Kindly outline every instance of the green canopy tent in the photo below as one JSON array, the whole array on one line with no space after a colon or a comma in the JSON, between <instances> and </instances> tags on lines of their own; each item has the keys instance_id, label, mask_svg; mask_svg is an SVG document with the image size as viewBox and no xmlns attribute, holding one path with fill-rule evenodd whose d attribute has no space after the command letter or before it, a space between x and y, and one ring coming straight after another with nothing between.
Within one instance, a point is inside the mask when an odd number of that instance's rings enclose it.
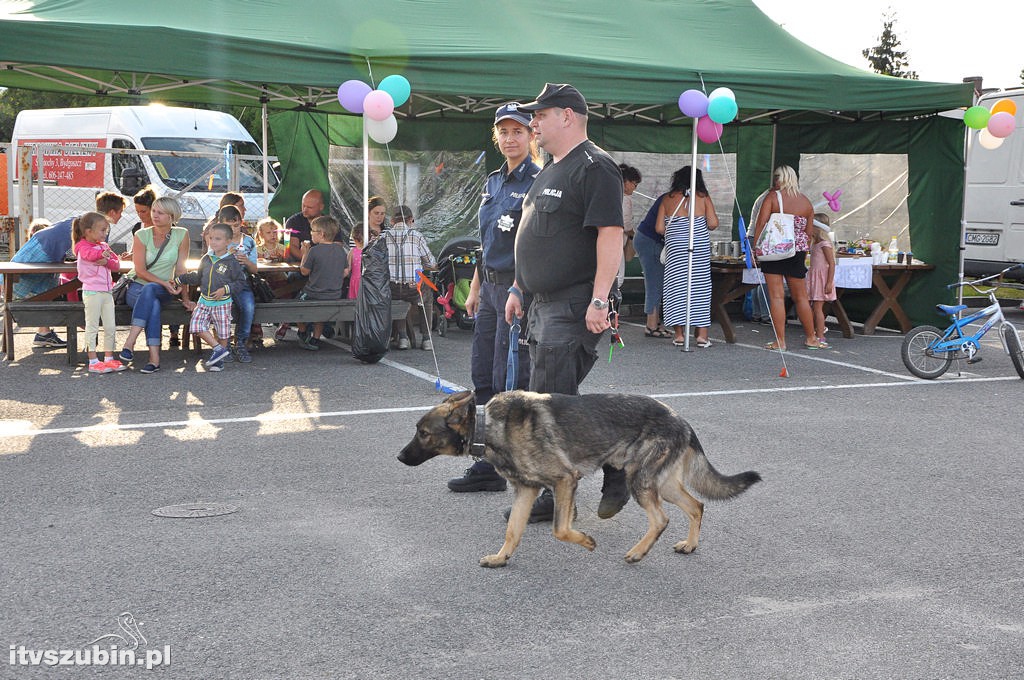
<instances>
[{"instance_id":1,"label":"green canopy tent","mask_svg":"<svg viewBox=\"0 0 1024 680\"><path fill-rule=\"evenodd\" d=\"M601 0L572 4L522 0L514 4L457 0L309 0L285 3L232 0L143 4L121 0L0 0L0 85L154 100L256 105L285 110L270 121L285 177L272 209L278 215L292 212L303 189L326 184L327 146L362 139L359 117L326 115L341 111L335 97L338 84L352 78L373 82L397 72L412 82L413 97L399 112L399 134L392 147L487 149L489 116L502 101L532 97L546 81L574 83L592 103L591 135L608 150L679 151L687 146L689 125L674 103L683 89L729 86L742 110L723 138L724 149L738 156L737 196L745 206L767 185L774 159L798 166L801 153L898 153L907 155L911 238L918 257L936 265L933 277L922 277L905 294L910 315L918 317L945 293L937 284L955 278L962 194L962 124L936 116L937 112L971 104L972 86L900 80L868 73L828 58L789 36L748 0Z\"/></svg>"}]
</instances>

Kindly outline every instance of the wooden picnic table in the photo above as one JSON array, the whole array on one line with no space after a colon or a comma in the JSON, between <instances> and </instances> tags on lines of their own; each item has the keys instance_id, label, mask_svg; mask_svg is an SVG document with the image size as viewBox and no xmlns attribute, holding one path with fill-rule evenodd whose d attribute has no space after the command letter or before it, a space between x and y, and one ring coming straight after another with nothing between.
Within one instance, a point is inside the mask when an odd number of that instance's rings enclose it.
<instances>
[{"instance_id":1,"label":"wooden picnic table","mask_svg":"<svg viewBox=\"0 0 1024 680\"><path fill-rule=\"evenodd\" d=\"M934 265L919 263L915 264L881 264L872 266L871 290L877 291L881 298L858 332L863 335L872 335L887 311L891 311L899 323L901 332L906 333L914 326L900 304L898 297L915 275L934 269ZM727 305L758 286L753 283L743 283L743 273L747 269L743 261L714 259L711 266L712 282L712 316L720 325L727 343L736 343L735 329L727 311ZM825 311L835 317L844 338L854 337L854 328L842 303L842 295L849 291L861 289L836 286L837 300L826 304Z\"/></svg>"}]
</instances>

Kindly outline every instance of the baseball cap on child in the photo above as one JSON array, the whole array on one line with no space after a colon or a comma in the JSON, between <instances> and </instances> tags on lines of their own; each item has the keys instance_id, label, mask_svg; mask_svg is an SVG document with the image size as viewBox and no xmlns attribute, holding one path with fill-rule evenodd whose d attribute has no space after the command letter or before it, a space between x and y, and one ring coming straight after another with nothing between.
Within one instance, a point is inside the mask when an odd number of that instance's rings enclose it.
<instances>
[{"instance_id":1,"label":"baseball cap on child","mask_svg":"<svg viewBox=\"0 0 1024 680\"><path fill-rule=\"evenodd\" d=\"M531 122L531 114L519 110L520 106L519 102L512 101L505 104L498 108L495 115L494 124L496 125L504 120L512 120L528 127Z\"/></svg>"}]
</instances>

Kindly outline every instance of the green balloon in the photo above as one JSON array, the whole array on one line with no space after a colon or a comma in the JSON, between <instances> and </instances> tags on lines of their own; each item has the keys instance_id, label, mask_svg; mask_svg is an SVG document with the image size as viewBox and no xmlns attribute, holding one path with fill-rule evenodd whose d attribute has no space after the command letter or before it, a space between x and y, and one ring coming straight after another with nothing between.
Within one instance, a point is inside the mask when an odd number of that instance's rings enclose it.
<instances>
[{"instance_id":1,"label":"green balloon","mask_svg":"<svg viewBox=\"0 0 1024 680\"><path fill-rule=\"evenodd\" d=\"M991 115L989 110L982 106L972 106L965 111L964 118L964 122L967 127L978 130L985 128Z\"/></svg>"}]
</instances>

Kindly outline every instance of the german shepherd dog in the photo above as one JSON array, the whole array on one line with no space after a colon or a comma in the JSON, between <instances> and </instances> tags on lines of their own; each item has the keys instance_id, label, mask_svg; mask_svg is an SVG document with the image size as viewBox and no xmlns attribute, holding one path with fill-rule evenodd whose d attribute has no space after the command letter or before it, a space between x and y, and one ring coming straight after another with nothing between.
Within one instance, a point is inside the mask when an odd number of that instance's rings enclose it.
<instances>
[{"instance_id":1,"label":"german shepherd dog","mask_svg":"<svg viewBox=\"0 0 1024 680\"><path fill-rule=\"evenodd\" d=\"M689 554L697 548L704 505L686 490L687 481L701 496L714 501L733 498L762 479L754 470L724 477L710 464L690 425L661 402L641 395L593 394L578 396L513 391L496 394L482 409L477 409L472 391L452 395L419 419L415 436L397 458L412 467L439 455L482 455L514 486L515 494L504 542L498 553L481 558L481 567L504 567L520 542L532 505L542 488L551 488L555 499L553 533L559 540L576 543L591 551L597 546L592 537L571 528L577 480L607 464L625 470L631 495L647 514L650 525L644 537L624 555L629 564L643 559L669 523L661 499L679 506L689 518L688 538L673 545L675 552ZM474 440L484 444L474 452Z\"/></svg>"}]
</instances>

